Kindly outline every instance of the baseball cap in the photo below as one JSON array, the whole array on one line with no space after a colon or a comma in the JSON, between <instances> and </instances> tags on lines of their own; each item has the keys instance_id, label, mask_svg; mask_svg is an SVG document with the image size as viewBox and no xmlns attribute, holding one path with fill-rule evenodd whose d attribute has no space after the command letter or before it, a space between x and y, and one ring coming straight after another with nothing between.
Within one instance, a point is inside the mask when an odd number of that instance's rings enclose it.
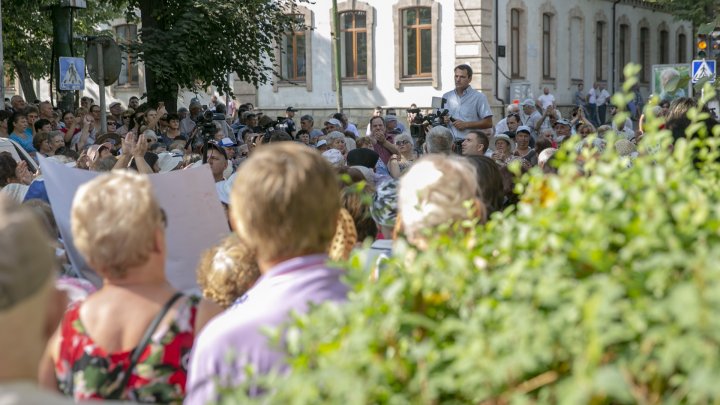
<instances>
[{"instance_id":1,"label":"baseball cap","mask_svg":"<svg viewBox=\"0 0 720 405\"><path fill-rule=\"evenodd\" d=\"M303 121L314 121L313 117L310 115L303 115L300 120Z\"/></svg>"},{"instance_id":2,"label":"baseball cap","mask_svg":"<svg viewBox=\"0 0 720 405\"><path fill-rule=\"evenodd\" d=\"M525 99L521 104L523 106L535 106L535 103L533 99L527 98L529 99Z\"/></svg>"},{"instance_id":3,"label":"baseball cap","mask_svg":"<svg viewBox=\"0 0 720 405\"><path fill-rule=\"evenodd\" d=\"M394 115L390 114L392 115L387 115L385 116L385 120L386 122L393 121L398 121L398 119L396 115Z\"/></svg>"},{"instance_id":4,"label":"baseball cap","mask_svg":"<svg viewBox=\"0 0 720 405\"><path fill-rule=\"evenodd\" d=\"M41 225L32 212L0 193L0 249L3 253L0 257L0 312L11 309L37 292L45 285L53 274L53 267L55 262L54 251Z\"/></svg>"},{"instance_id":5,"label":"baseball cap","mask_svg":"<svg viewBox=\"0 0 720 405\"><path fill-rule=\"evenodd\" d=\"M333 118L326 120L325 124L330 124L334 126L341 127L343 126L341 122L337 119Z\"/></svg>"},{"instance_id":6,"label":"baseball cap","mask_svg":"<svg viewBox=\"0 0 720 405\"><path fill-rule=\"evenodd\" d=\"M525 132L529 134L532 134L532 131L530 127L526 126L519 126L516 131L516 133L523 132Z\"/></svg>"},{"instance_id":7,"label":"baseball cap","mask_svg":"<svg viewBox=\"0 0 720 405\"><path fill-rule=\"evenodd\" d=\"M316 147L326 146L327 145L327 141L323 139L324 140L321 140L317 142Z\"/></svg>"},{"instance_id":8,"label":"baseball cap","mask_svg":"<svg viewBox=\"0 0 720 405\"><path fill-rule=\"evenodd\" d=\"M226 153L225 149L221 146L215 141L209 141L207 145L207 149L212 148L219 151L225 158L226 159L228 159L227 153Z\"/></svg>"},{"instance_id":9,"label":"baseball cap","mask_svg":"<svg viewBox=\"0 0 720 405\"><path fill-rule=\"evenodd\" d=\"M116 106L122 106L120 102L114 102L110 104L109 107L111 109Z\"/></svg>"},{"instance_id":10,"label":"baseball cap","mask_svg":"<svg viewBox=\"0 0 720 405\"><path fill-rule=\"evenodd\" d=\"M219 145L223 147L230 147L237 146L237 144L229 138L227 137L225 137L218 142Z\"/></svg>"},{"instance_id":11,"label":"baseball cap","mask_svg":"<svg viewBox=\"0 0 720 405\"><path fill-rule=\"evenodd\" d=\"M556 121L555 126L560 125L564 125L570 127L571 127L571 123L568 120L564 119L560 119Z\"/></svg>"},{"instance_id":12,"label":"baseball cap","mask_svg":"<svg viewBox=\"0 0 720 405\"><path fill-rule=\"evenodd\" d=\"M297 112L298 110L291 106L290 106L286 108L286 112Z\"/></svg>"}]
</instances>

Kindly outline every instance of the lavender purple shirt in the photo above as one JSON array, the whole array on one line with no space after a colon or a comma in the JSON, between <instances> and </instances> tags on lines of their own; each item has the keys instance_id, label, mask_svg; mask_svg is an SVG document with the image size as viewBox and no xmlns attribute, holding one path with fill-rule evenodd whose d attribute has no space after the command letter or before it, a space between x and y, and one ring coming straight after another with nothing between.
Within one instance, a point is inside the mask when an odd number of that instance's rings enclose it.
<instances>
[{"instance_id":1,"label":"lavender purple shirt","mask_svg":"<svg viewBox=\"0 0 720 405\"><path fill-rule=\"evenodd\" d=\"M216 389L218 385L231 386L244 380L245 368L252 365L256 373L265 374L275 369L282 370L286 368L283 352L272 346L263 330L280 326L289 321L291 312L302 313L307 311L309 303L318 303L326 301L345 301L348 289L341 281L342 271L327 267L328 256L324 255L311 255L296 258L277 264L261 277L253 288L230 308L212 320L200 334L195 343L190 363L185 404L198 405L217 400Z\"/></svg>"}]
</instances>

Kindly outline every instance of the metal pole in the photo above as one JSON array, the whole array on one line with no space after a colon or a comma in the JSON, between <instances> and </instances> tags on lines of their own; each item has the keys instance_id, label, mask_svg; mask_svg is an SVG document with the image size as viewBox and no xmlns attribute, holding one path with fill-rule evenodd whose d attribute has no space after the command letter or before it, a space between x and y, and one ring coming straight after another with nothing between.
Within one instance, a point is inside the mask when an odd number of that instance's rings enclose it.
<instances>
[{"instance_id":1,"label":"metal pole","mask_svg":"<svg viewBox=\"0 0 720 405\"><path fill-rule=\"evenodd\" d=\"M101 135L107 132L106 102L105 97L105 85L103 51L103 40L98 38L95 42L97 48L98 62L99 92L101 114L100 112Z\"/></svg>"},{"instance_id":2,"label":"metal pole","mask_svg":"<svg viewBox=\"0 0 720 405\"><path fill-rule=\"evenodd\" d=\"M5 88L4 59L3 46L2 23L2 0L0 0L0 94L2 98L2 109L4 109Z\"/></svg>"},{"instance_id":3,"label":"metal pole","mask_svg":"<svg viewBox=\"0 0 720 405\"><path fill-rule=\"evenodd\" d=\"M343 106L342 86L341 69L340 39L340 23L337 8L337 0L333 0L332 3L333 25L334 38L333 49L335 69L335 82L337 94L336 105L337 112L342 112Z\"/></svg>"}]
</instances>

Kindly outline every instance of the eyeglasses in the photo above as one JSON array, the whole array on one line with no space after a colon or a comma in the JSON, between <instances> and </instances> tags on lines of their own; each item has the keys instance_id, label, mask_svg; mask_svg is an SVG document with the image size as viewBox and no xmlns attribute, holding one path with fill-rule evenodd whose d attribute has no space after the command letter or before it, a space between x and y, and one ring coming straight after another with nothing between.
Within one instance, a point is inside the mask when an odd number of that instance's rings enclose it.
<instances>
[{"instance_id":1,"label":"eyeglasses","mask_svg":"<svg viewBox=\"0 0 720 405\"><path fill-rule=\"evenodd\" d=\"M400 140L395 142L395 145L400 146L405 145L410 143L409 141L405 140Z\"/></svg>"}]
</instances>

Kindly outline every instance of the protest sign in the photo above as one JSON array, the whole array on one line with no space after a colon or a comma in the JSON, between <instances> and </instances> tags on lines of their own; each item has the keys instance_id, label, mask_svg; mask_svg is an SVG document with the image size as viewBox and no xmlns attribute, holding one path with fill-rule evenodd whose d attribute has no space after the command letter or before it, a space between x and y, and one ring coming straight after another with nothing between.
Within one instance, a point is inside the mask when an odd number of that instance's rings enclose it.
<instances>
[{"instance_id":1,"label":"protest sign","mask_svg":"<svg viewBox=\"0 0 720 405\"><path fill-rule=\"evenodd\" d=\"M174 287L183 290L197 290L195 272L202 252L215 245L230 232L225 213L218 198L210 170L207 164L196 168L159 174L149 175L156 198L166 213L168 220L168 227L166 231L167 253L165 270L168 279ZM94 172L68 167L51 159L40 158L40 166L53 211L71 263L84 275L97 285L100 280L84 261L74 245L71 232L70 213L74 196L79 186L104 173ZM119 211L117 221L123 221L123 213Z\"/></svg>"}]
</instances>

